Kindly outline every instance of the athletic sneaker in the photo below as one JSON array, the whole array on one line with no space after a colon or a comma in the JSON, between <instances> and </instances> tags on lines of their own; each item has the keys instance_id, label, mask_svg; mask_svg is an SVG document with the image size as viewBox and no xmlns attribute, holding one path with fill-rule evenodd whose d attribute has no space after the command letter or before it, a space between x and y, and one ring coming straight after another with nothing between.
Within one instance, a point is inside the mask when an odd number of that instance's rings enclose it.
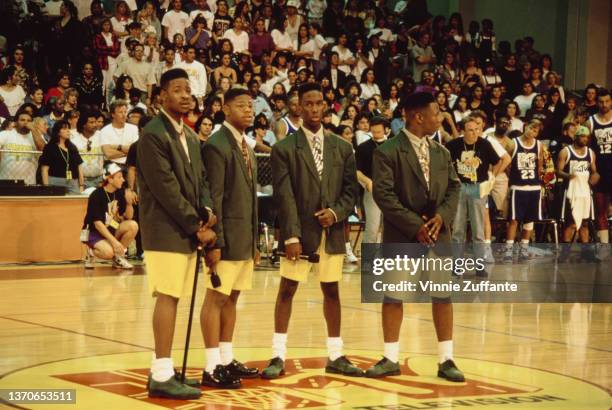
<instances>
[{"instance_id":1,"label":"athletic sneaker","mask_svg":"<svg viewBox=\"0 0 612 410\"><path fill-rule=\"evenodd\" d=\"M357 264L359 261L357 257L354 254L351 246L350 243L347 243L346 246L346 250L345 259L348 263Z\"/></svg>"},{"instance_id":2,"label":"athletic sneaker","mask_svg":"<svg viewBox=\"0 0 612 410\"><path fill-rule=\"evenodd\" d=\"M513 248L514 248L512 244L506 244L506 248L504 252L503 259L503 263L505 263L509 264L513 263Z\"/></svg>"},{"instance_id":3,"label":"athletic sneaker","mask_svg":"<svg viewBox=\"0 0 612 410\"><path fill-rule=\"evenodd\" d=\"M124 269L129 270L133 269L133 265L132 265L123 257L119 256L115 256L113 259L113 268Z\"/></svg>"},{"instance_id":4,"label":"athletic sneaker","mask_svg":"<svg viewBox=\"0 0 612 410\"><path fill-rule=\"evenodd\" d=\"M87 253L85 263L85 269L94 269L95 265L95 256L93 250L89 248L87 248Z\"/></svg>"},{"instance_id":5,"label":"athletic sneaker","mask_svg":"<svg viewBox=\"0 0 612 410\"><path fill-rule=\"evenodd\" d=\"M493 255L492 248L490 244L485 244L484 249L484 253L483 258L486 263L488 263L492 264L496 262L494 257Z\"/></svg>"}]
</instances>

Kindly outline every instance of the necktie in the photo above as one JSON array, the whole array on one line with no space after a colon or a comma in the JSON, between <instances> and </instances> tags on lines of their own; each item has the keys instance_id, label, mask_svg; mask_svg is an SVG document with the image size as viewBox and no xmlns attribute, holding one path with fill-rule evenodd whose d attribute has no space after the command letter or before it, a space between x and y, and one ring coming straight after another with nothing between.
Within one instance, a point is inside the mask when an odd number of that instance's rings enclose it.
<instances>
[{"instance_id":1,"label":"necktie","mask_svg":"<svg viewBox=\"0 0 612 410\"><path fill-rule=\"evenodd\" d=\"M247 144L245 138L243 137L241 146L242 152L243 157L245 162L249 179L252 179L252 172L248 150Z\"/></svg>"},{"instance_id":2,"label":"necktie","mask_svg":"<svg viewBox=\"0 0 612 410\"><path fill-rule=\"evenodd\" d=\"M313 155L315 163L316 169L320 178L322 177L323 167L323 156L320 138L318 136L314 136L313 141Z\"/></svg>"},{"instance_id":3,"label":"necktie","mask_svg":"<svg viewBox=\"0 0 612 410\"><path fill-rule=\"evenodd\" d=\"M429 183L430 175L428 155L428 146L427 142L424 138L420 143L418 159L428 188L429 188Z\"/></svg>"}]
</instances>

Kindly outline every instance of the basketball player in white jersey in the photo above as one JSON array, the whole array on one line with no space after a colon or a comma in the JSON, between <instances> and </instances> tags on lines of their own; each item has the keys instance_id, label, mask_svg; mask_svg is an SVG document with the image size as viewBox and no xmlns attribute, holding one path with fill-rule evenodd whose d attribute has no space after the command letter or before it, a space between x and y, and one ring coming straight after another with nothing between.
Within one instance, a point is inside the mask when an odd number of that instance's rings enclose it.
<instances>
[{"instance_id":1,"label":"basketball player in white jersey","mask_svg":"<svg viewBox=\"0 0 612 410\"><path fill-rule=\"evenodd\" d=\"M573 144L565 147L560 151L557 161L557 176L563 179L564 192L563 193L562 216L565 220L565 228L563 234L562 241L566 243L572 242L575 230L579 228L579 238L582 243L589 243L588 220L594 217L591 191L590 187L596 185L600 178L596 166L595 153L588 147L589 137L589 129L581 125L577 130Z\"/></svg>"}]
</instances>

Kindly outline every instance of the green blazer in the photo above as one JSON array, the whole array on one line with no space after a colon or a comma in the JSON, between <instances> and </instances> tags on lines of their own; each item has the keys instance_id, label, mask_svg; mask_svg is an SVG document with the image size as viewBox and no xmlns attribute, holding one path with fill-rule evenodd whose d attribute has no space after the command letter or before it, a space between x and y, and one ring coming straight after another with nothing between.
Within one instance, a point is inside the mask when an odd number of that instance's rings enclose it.
<instances>
[{"instance_id":1,"label":"green blazer","mask_svg":"<svg viewBox=\"0 0 612 410\"><path fill-rule=\"evenodd\" d=\"M201 157L198 138L190 128L184 126L189 155L188 159L175 129L164 114L159 114L150 121L143 130L137 146L137 164L140 198L139 213L143 250L174 252L186 254L193 252L197 246L195 234L199 230L200 221L207 219L206 207L213 208L206 175Z\"/></svg>"},{"instance_id":2,"label":"green blazer","mask_svg":"<svg viewBox=\"0 0 612 410\"><path fill-rule=\"evenodd\" d=\"M209 138L203 149L204 161L209 181L213 208L218 220L214 228L217 235L216 247L221 249L222 260L247 260L254 257L257 246L258 231L257 196L256 186L257 176L256 160L253 150L249 149L252 178L248 178L248 173L242 152L235 138L227 127L223 126Z\"/></svg>"},{"instance_id":3,"label":"green blazer","mask_svg":"<svg viewBox=\"0 0 612 410\"><path fill-rule=\"evenodd\" d=\"M439 239L448 240L450 228L456 212L461 184L453 167L449 151L437 142L430 140L430 189L428 190L416 153L406 134L402 131L393 138L384 143L373 153L373 196L383 215L383 243L416 242L416 234L423 223L422 215L426 213L428 205L441 215L444 223Z\"/></svg>"},{"instance_id":4,"label":"green blazer","mask_svg":"<svg viewBox=\"0 0 612 410\"><path fill-rule=\"evenodd\" d=\"M334 134L325 134L323 146L323 160L324 164L322 178L319 178L310 146L302 129L295 132L273 146L271 158L274 197L278 210L280 229L279 249L284 251L284 241L292 237L299 237L305 254L315 253L320 245L322 229L314 213L321 209L331 208L337 216L337 222L328 229L326 240L326 253L331 254L345 254L344 222L353 211L358 197L358 184L356 178L356 163L351 146Z\"/></svg>"}]
</instances>

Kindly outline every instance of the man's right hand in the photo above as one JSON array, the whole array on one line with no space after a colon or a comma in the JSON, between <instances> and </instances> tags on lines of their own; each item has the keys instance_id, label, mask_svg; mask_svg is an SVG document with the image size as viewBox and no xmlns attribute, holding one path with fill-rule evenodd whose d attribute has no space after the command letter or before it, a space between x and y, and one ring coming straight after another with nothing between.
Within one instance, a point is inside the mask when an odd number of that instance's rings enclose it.
<instances>
[{"instance_id":1,"label":"man's right hand","mask_svg":"<svg viewBox=\"0 0 612 410\"><path fill-rule=\"evenodd\" d=\"M126 250L121 243L117 240L116 240L114 241L113 241L111 245L112 245L113 251L116 257L117 256L124 256Z\"/></svg>"},{"instance_id":2,"label":"man's right hand","mask_svg":"<svg viewBox=\"0 0 612 410\"><path fill-rule=\"evenodd\" d=\"M211 246L212 245L216 242L217 236L216 238L216 233L211 229L204 227L199 230L198 229L197 235L199 242L205 247Z\"/></svg>"},{"instance_id":3,"label":"man's right hand","mask_svg":"<svg viewBox=\"0 0 612 410\"><path fill-rule=\"evenodd\" d=\"M428 225L424 224L423 224L417 233L416 238L418 242L424 245L428 245L430 246L435 244L429 234L429 229Z\"/></svg>"},{"instance_id":4,"label":"man's right hand","mask_svg":"<svg viewBox=\"0 0 612 410\"><path fill-rule=\"evenodd\" d=\"M370 180L366 182L365 187L368 192L371 193L373 192L373 182L374 181Z\"/></svg>"},{"instance_id":5,"label":"man's right hand","mask_svg":"<svg viewBox=\"0 0 612 410\"><path fill-rule=\"evenodd\" d=\"M205 261L206 265L210 268L214 268L221 259L221 250L218 248L214 249L212 249L207 252L205 256Z\"/></svg>"},{"instance_id":6,"label":"man's right hand","mask_svg":"<svg viewBox=\"0 0 612 410\"><path fill-rule=\"evenodd\" d=\"M286 258L292 261L297 261L302 253L302 246L300 242L295 242L297 243L293 243L285 245L285 250Z\"/></svg>"}]
</instances>

